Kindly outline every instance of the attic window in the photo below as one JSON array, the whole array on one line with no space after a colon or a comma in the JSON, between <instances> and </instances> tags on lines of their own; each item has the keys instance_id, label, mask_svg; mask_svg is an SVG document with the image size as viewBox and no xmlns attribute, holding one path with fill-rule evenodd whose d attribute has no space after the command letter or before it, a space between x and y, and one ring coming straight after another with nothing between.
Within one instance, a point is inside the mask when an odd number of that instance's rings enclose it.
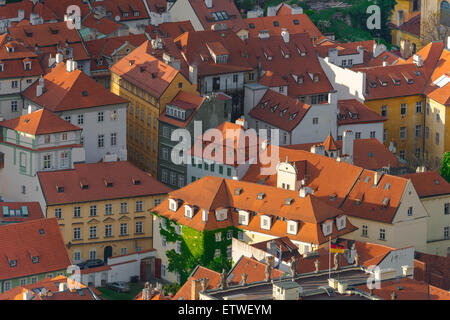
<instances>
[{"instance_id":1,"label":"attic window","mask_svg":"<svg viewBox=\"0 0 450 320\"><path fill-rule=\"evenodd\" d=\"M42 235L46 234L45 233L44 229L39 229L39 233Z\"/></svg>"},{"instance_id":2,"label":"attic window","mask_svg":"<svg viewBox=\"0 0 450 320\"><path fill-rule=\"evenodd\" d=\"M317 74L315 74L313 78L314 83L315 82L318 82L319 80L319 75Z\"/></svg>"},{"instance_id":3,"label":"attic window","mask_svg":"<svg viewBox=\"0 0 450 320\"><path fill-rule=\"evenodd\" d=\"M255 28L255 25L252 23L250 23L249 26L252 30L253 29Z\"/></svg>"},{"instance_id":4,"label":"attic window","mask_svg":"<svg viewBox=\"0 0 450 320\"><path fill-rule=\"evenodd\" d=\"M81 189L85 190L88 189L89 185L88 185L87 181L84 180L80 181L80 183Z\"/></svg>"},{"instance_id":5,"label":"attic window","mask_svg":"<svg viewBox=\"0 0 450 320\"><path fill-rule=\"evenodd\" d=\"M293 198L287 198L285 201L285 205L291 205L293 201Z\"/></svg>"},{"instance_id":6,"label":"attic window","mask_svg":"<svg viewBox=\"0 0 450 320\"><path fill-rule=\"evenodd\" d=\"M234 190L234 194L236 195L240 195L242 192L242 188L237 188Z\"/></svg>"},{"instance_id":7,"label":"attic window","mask_svg":"<svg viewBox=\"0 0 450 320\"><path fill-rule=\"evenodd\" d=\"M416 76L421 76L421 72L419 71L415 71Z\"/></svg>"},{"instance_id":8,"label":"attic window","mask_svg":"<svg viewBox=\"0 0 450 320\"><path fill-rule=\"evenodd\" d=\"M134 185L140 185L141 183L141 181L137 178L133 178L132 180Z\"/></svg>"},{"instance_id":9,"label":"attic window","mask_svg":"<svg viewBox=\"0 0 450 320\"><path fill-rule=\"evenodd\" d=\"M388 205L390 200L389 197L385 197L382 202L382 205L385 209Z\"/></svg>"},{"instance_id":10,"label":"attic window","mask_svg":"<svg viewBox=\"0 0 450 320\"><path fill-rule=\"evenodd\" d=\"M439 180L436 179L435 182L436 185L439 185Z\"/></svg>"},{"instance_id":11,"label":"attic window","mask_svg":"<svg viewBox=\"0 0 450 320\"><path fill-rule=\"evenodd\" d=\"M50 32L53 34L58 34L58 31L60 30L56 29L50 28Z\"/></svg>"},{"instance_id":12,"label":"attic window","mask_svg":"<svg viewBox=\"0 0 450 320\"><path fill-rule=\"evenodd\" d=\"M299 112L296 112L294 113L289 116L289 120L291 120L291 121L295 119L298 113Z\"/></svg>"},{"instance_id":13,"label":"attic window","mask_svg":"<svg viewBox=\"0 0 450 320\"><path fill-rule=\"evenodd\" d=\"M330 201L334 201L336 199L337 195L335 194L331 194L330 197Z\"/></svg>"},{"instance_id":14,"label":"attic window","mask_svg":"<svg viewBox=\"0 0 450 320\"><path fill-rule=\"evenodd\" d=\"M299 20L298 19L294 19L293 21L294 25L299 25Z\"/></svg>"},{"instance_id":15,"label":"attic window","mask_svg":"<svg viewBox=\"0 0 450 320\"><path fill-rule=\"evenodd\" d=\"M286 108L280 111L280 117L283 117L286 113L288 110L288 108Z\"/></svg>"},{"instance_id":16,"label":"attic window","mask_svg":"<svg viewBox=\"0 0 450 320\"><path fill-rule=\"evenodd\" d=\"M376 88L376 82L372 81L369 80L369 86L372 88Z\"/></svg>"},{"instance_id":17,"label":"attic window","mask_svg":"<svg viewBox=\"0 0 450 320\"><path fill-rule=\"evenodd\" d=\"M0 63L0 72L3 72L4 70L4 64L2 63Z\"/></svg>"},{"instance_id":18,"label":"attic window","mask_svg":"<svg viewBox=\"0 0 450 320\"><path fill-rule=\"evenodd\" d=\"M385 190L389 190L390 188L390 183L386 183L384 187Z\"/></svg>"},{"instance_id":19,"label":"attic window","mask_svg":"<svg viewBox=\"0 0 450 320\"><path fill-rule=\"evenodd\" d=\"M364 180L365 183L368 183L370 180L370 176L366 176Z\"/></svg>"},{"instance_id":20,"label":"attic window","mask_svg":"<svg viewBox=\"0 0 450 320\"><path fill-rule=\"evenodd\" d=\"M368 156L369 158L373 158L374 157L374 153L372 152L368 152Z\"/></svg>"},{"instance_id":21,"label":"attic window","mask_svg":"<svg viewBox=\"0 0 450 320\"><path fill-rule=\"evenodd\" d=\"M269 101L269 100L266 101L261 104L261 109L263 109L268 105Z\"/></svg>"},{"instance_id":22,"label":"attic window","mask_svg":"<svg viewBox=\"0 0 450 320\"><path fill-rule=\"evenodd\" d=\"M105 186L108 187L113 187L113 182L111 180L105 179L104 182L105 182Z\"/></svg>"},{"instance_id":23,"label":"attic window","mask_svg":"<svg viewBox=\"0 0 450 320\"><path fill-rule=\"evenodd\" d=\"M362 202L364 198L364 193L360 193L356 196L355 201L355 205L360 205Z\"/></svg>"},{"instance_id":24,"label":"attic window","mask_svg":"<svg viewBox=\"0 0 450 320\"><path fill-rule=\"evenodd\" d=\"M17 261L15 260L11 260L9 261L10 267L15 267L17 265Z\"/></svg>"},{"instance_id":25,"label":"attic window","mask_svg":"<svg viewBox=\"0 0 450 320\"><path fill-rule=\"evenodd\" d=\"M257 199L260 200L264 199L265 195L264 193L258 193L257 195Z\"/></svg>"},{"instance_id":26,"label":"attic window","mask_svg":"<svg viewBox=\"0 0 450 320\"><path fill-rule=\"evenodd\" d=\"M274 21L273 24L276 28L277 27L279 26L279 22L278 21Z\"/></svg>"},{"instance_id":27,"label":"attic window","mask_svg":"<svg viewBox=\"0 0 450 320\"><path fill-rule=\"evenodd\" d=\"M85 90L83 91L82 92L83 97L84 96L88 96L88 92Z\"/></svg>"},{"instance_id":28,"label":"attic window","mask_svg":"<svg viewBox=\"0 0 450 320\"><path fill-rule=\"evenodd\" d=\"M39 263L39 257L37 256L32 256L31 259L33 264Z\"/></svg>"},{"instance_id":29,"label":"attic window","mask_svg":"<svg viewBox=\"0 0 450 320\"><path fill-rule=\"evenodd\" d=\"M64 191L64 187L62 186L57 186L57 192L59 193L63 193Z\"/></svg>"},{"instance_id":30,"label":"attic window","mask_svg":"<svg viewBox=\"0 0 450 320\"><path fill-rule=\"evenodd\" d=\"M277 104L271 107L271 112L275 112L277 109L279 105L280 104Z\"/></svg>"}]
</instances>

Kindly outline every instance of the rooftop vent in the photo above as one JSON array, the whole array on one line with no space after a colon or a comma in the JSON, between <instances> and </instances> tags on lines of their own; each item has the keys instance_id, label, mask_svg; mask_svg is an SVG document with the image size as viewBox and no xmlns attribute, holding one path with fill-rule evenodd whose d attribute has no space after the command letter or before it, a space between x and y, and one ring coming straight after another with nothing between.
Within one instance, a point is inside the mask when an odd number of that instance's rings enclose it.
<instances>
[{"instance_id":1,"label":"rooftop vent","mask_svg":"<svg viewBox=\"0 0 450 320\"><path fill-rule=\"evenodd\" d=\"M262 193L258 193L257 195L257 199L260 200L264 199L265 195L265 194L261 192Z\"/></svg>"}]
</instances>

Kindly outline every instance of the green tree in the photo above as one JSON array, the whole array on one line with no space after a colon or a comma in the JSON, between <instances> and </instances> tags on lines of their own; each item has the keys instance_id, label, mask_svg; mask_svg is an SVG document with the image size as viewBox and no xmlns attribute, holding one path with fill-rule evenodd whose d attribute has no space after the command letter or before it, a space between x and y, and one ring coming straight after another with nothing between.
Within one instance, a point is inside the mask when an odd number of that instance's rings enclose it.
<instances>
[{"instance_id":1,"label":"green tree","mask_svg":"<svg viewBox=\"0 0 450 320\"><path fill-rule=\"evenodd\" d=\"M441 162L440 174L446 181L450 183L450 152L445 152Z\"/></svg>"}]
</instances>

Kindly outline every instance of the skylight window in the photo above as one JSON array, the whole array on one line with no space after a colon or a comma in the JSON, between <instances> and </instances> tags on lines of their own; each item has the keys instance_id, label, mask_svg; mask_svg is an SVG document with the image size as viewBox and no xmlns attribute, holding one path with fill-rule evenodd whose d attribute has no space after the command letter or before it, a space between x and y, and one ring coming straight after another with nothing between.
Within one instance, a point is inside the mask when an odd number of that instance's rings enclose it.
<instances>
[{"instance_id":1,"label":"skylight window","mask_svg":"<svg viewBox=\"0 0 450 320\"><path fill-rule=\"evenodd\" d=\"M283 117L286 113L288 110L288 108L284 108L286 109L280 111L280 117Z\"/></svg>"},{"instance_id":2,"label":"skylight window","mask_svg":"<svg viewBox=\"0 0 450 320\"><path fill-rule=\"evenodd\" d=\"M279 26L279 22L278 21L274 21L273 24L276 28L277 27Z\"/></svg>"},{"instance_id":3,"label":"skylight window","mask_svg":"<svg viewBox=\"0 0 450 320\"><path fill-rule=\"evenodd\" d=\"M250 23L249 26L252 30L253 29L255 28L255 25L252 23Z\"/></svg>"},{"instance_id":4,"label":"skylight window","mask_svg":"<svg viewBox=\"0 0 450 320\"><path fill-rule=\"evenodd\" d=\"M289 116L289 120L294 120L296 117L298 113L297 111L296 113L294 113Z\"/></svg>"},{"instance_id":5,"label":"skylight window","mask_svg":"<svg viewBox=\"0 0 450 320\"><path fill-rule=\"evenodd\" d=\"M275 112L277 109L279 105L280 104L277 104L271 107L271 112Z\"/></svg>"},{"instance_id":6,"label":"skylight window","mask_svg":"<svg viewBox=\"0 0 450 320\"><path fill-rule=\"evenodd\" d=\"M294 25L299 25L299 23L298 19L294 19L293 21Z\"/></svg>"}]
</instances>

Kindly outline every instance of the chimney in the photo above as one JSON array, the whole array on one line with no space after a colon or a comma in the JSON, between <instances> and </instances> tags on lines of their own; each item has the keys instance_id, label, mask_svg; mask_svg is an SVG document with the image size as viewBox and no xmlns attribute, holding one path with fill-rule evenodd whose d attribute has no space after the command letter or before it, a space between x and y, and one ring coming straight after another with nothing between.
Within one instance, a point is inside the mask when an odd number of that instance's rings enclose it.
<instances>
[{"instance_id":1,"label":"chimney","mask_svg":"<svg viewBox=\"0 0 450 320\"><path fill-rule=\"evenodd\" d=\"M66 70L67 72L71 72L73 71L72 67L73 69L72 63L72 59L68 59L66 62Z\"/></svg>"},{"instance_id":2,"label":"chimney","mask_svg":"<svg viewBox=\"0 0 450 320\"><path fill-rule=\"evenodd\" d=\"M413 57L413 61L417 66L418 67L422 67L423 65L423 60L421 56L417 54L416 53Z\"/></svg>"},{"instance_id":3,"label":"chimney","mask_svg":"<svg viewBox=\"0 0 450 320\"><path fill-rule=\"evenodd\" d=\"M142 300L151 300L151 297L150 286L148 282L147 283L146 281L145 286L142 291Z\"/></svg>"},{"instance_id":4,"label":"chimney","mask_svg":"<svg viewBox=\"0 0 450 320\"><path fill-rule=\"evenodd\" d=\"M57 53L56 56L56 64L58 64L63 61L63 55L61 53Z\"/></svg>"},{"instance_id":5,"label":"chimney","mask_svg":"<svg viewBox=\"0 0 450 320\"><path fill-rule=\"evenodd\" d=\"M207 8L212 8L213 6L213 1L211 0L205 0L205 4Z\"/></svg>"},{"instance_id":6,"label":"chimney","mask_svg":"<svg viewBox=\"0 0 450 320\"><path fill-rule=\"evenodd\" d=\"M197 66L195 65L190 65L189 68L189 81L193 84L197 84Z\"/></svg>"},{"instance_id":7,"label":"chimney","mask_svg":"<svg viewBox=\"0 0 450 320\"><path fill-rule=\"evenodd\" d=\"M379 182L383 174L383 173L376 171L374 177L374 185L378 185Z\"/></svg>"},{"instance_id":8,"label":"chimney","mask_svg":"<svg viewBox=\"0 0 450 320\"><path fill-rule=\"evenodd\" d=\"M324 146L320 145L313 145L310 150L310 152L316 154L324 156L325 154L324 150Z\"/></svg>"},{"instance_id":9,"label":"chimney","mask_svg":"<svg viewBox=\"0 0 450 320\"><path fill-rule=\"evenodd\" d=\"M236 124L241 126L245 128L246 130L248 127L247 122L243 116L242 116L235 121Z\"/></svg>"},{"instance_id":10,"label":"chimney","mask_svg":"<svg viewBox=\"0 0 450 320\"><path fill-rule=\"evenodd\" d=\"M383 64L381 65L385 66L383 67L388 66L388 62L387 61L383 61Z\"/></svg>"},{"instance_id":11,"label":"chimney","mask_svg":"<svg viewBox=\"0 0 450 320\"><path fill-rule=\"evenodd\" d=\"M64 283L59 283L59 292L62 292L68 289L67 284L66 282L62 282Z\"/></svg>"},{"instance_id":12,"label":"chimney","mask_svg":"<svg viewBox=\"0 0 450 320\"><path fill-rule=\"evenodd\" d=\"M307 194L307 191L305 187L301 187L299 191L299 194L300 198L305 198Z\"/></svg>"},{"instance_id":13,"label":"chimney","mask_svg":"<svg viewBox=\"0 0 450 320\"><path fill-rule=\"evenodd\" d=\"M342 151L342 155L348 155L351 161L353 159L354 143L354 136L352 131L348 130L345 130L343 134Z\"/></svg>"},{"instance_id":14,"label":"chimney","mask_svg":"<svg viewBox=\"0 0 450 320\"><path fill-rule=\"evenodd\" d=\"M43 88L39 83L36 87L36 97L40 97L42 95L43 91Z\"/></svg>"},{"instance_id":15,"label":"chimney","mask_svg":"<svg viewBox=\"0 0 450 320\"><path fill-rule=\"evenodd\" d=\"M202 286L201 283L201 279L193 279L191 283L191 299L189 300L199 300L199 294L201 290Z\"/></svg>"},{"instance_id":16,"label":"chimney","mask_svg":"<svg viewBox=\"0 0 450 320\"><path fill-rule=\"evenodd\" d=\"M289 42L289 32L287 30L283 30L281 33L281 35L283 39L283 40L287 45Z\"/></svg>"},{"instance_id":17,"label":"chimney","mask_svg":"<svg viewBox=\"0 0 450 320\"><path fill-rule=\"evenodd\" d=\"M31 292L27 290L28 291L23 292L23 300L31 300L33 296L32 292Z\"/></svg>"},{"instance_id":18,"label":"chimney","mask_svg":"<svg viewBox=\"0 0 450 320\"><path fill-rule=\"evenodd\" d=\"M208 220L208 211L206 209L202 209L202 222L206 223Z\"/></svg>"}]
</instances>

